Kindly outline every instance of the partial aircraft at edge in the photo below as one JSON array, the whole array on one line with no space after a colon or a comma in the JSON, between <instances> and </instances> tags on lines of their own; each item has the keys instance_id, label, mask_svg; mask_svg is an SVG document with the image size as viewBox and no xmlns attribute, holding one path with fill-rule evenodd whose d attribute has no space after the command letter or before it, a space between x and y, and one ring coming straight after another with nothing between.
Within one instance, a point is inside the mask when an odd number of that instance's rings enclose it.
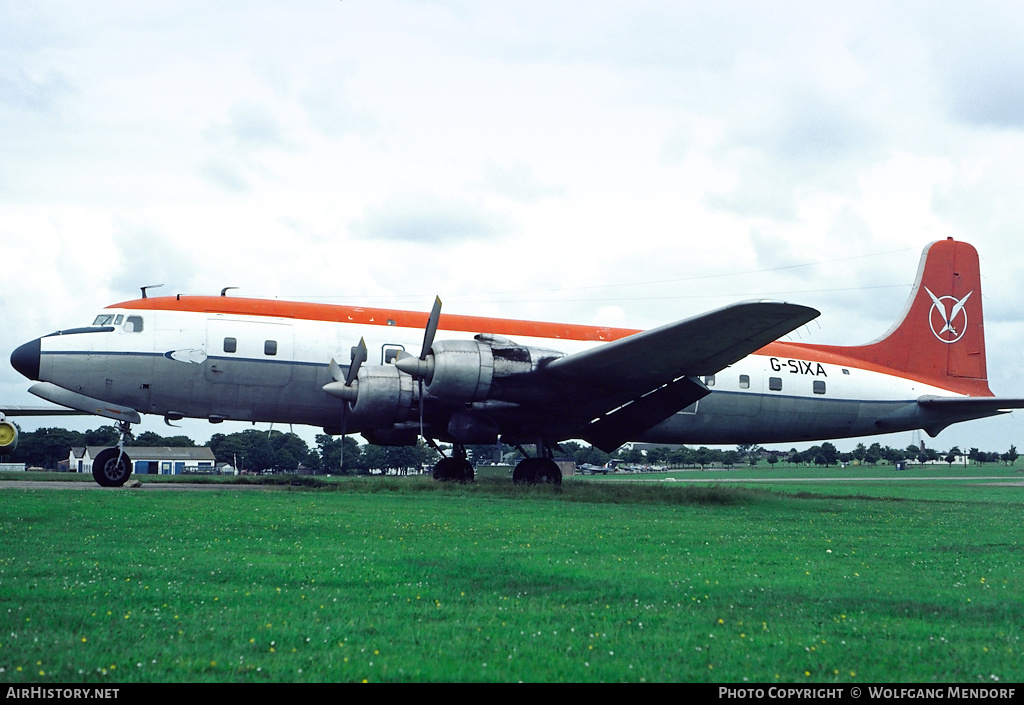
<instances>
[{"instance_id":1,"label":"partial aircraft at edge","mask_svg":"<svg viewBox=\"0 0 1024 705\"><path fill-rule=\"evenodd\" d=\"M413 445L419 437L453 443L452 454L435 464L435 479L470 480L474 477L464 446L497 442L536 445L537 457L520 461L513 474L514 482L561 482L551 451L559 441L579 437L608 452L627 442L730 444L822 440L921 429L933 436L952 423L995 415L1024 405L1024 399L999 399L988 388L978 254L970 244L947 239L926 247L907 309L889 333L871 344L848 347L781 342L777 339L820 315L816 310L795 304L763 301L739 303L647 331L441 314L439 299L430 314L391 310L218 296L144 297L108 307L88 326L58 331L19 346L10 357L14 368L36 383L28 391L62 408L6 408L6 414L89 413L119 421L122 443L95 458L92 474L101 486L122 486L133 470L122 441L140 413L161 415L169 422L183 417L315 425L333 435L359 432L370 442L387 445ZM11 451L17 443L16 429L0 415L0 450Z\"/></svg>"}]
</instances>

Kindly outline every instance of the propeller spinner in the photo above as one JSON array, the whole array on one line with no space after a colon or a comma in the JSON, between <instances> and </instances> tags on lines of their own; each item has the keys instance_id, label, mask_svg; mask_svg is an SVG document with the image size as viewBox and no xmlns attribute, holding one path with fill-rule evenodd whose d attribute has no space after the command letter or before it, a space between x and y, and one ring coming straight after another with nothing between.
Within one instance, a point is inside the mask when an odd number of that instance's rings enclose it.
<instances>
[{"instance_id":1,"label":"propeller spinner","mask_svg":"<svg viewBox=\"0 0 1024 705\"><path fill-rule=\"evenodd\" d=\"M402 353L395 359L395 364L398 369L409 374L421 382L425 379L429 380L433 375L434 362L431 351L438 326L442 303L439 297L435 297L435 301L428 319L420 354L418 358L408 353Z\"/></svg>"},{"instance_id":2,"label":"propeller spinner","mask_svg":"<svg viewBox=\"0 0 1024 705\"><path fill-rule=\"evenodd\" d=\"M351 362L346 375L333 357L330 363L330 373L334 381L326 384L322 387L325 392L334 396L350 402L355 402L358 394L358 371L367 358L367 347L363 338L361 338L359 345L352 349Z\"/></svg>"}]
</instances>

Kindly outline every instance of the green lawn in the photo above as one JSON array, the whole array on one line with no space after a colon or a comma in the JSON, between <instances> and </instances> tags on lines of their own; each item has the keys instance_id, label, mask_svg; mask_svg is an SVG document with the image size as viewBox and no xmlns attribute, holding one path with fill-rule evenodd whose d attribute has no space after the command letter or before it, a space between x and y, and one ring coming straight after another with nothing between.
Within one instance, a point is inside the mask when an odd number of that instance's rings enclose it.
<instances>
[{"instance_id":1,"label":"green lawn","mask_svg":"<svg viewBox=\"0 0 1024 705\"><path fill-rule=\"evenodd\" d=\"M1024 609L1024 558L1019 528L1024 488L939 481L750 486L568 481L561 490L483 481L471 487L439 486L421 477L344 480L328 489L51 491L0 489L0 680L7 682L258 681L569 681L861 682L924 681L991 683L1020 680Z\"/></svg>"}]
</instances>

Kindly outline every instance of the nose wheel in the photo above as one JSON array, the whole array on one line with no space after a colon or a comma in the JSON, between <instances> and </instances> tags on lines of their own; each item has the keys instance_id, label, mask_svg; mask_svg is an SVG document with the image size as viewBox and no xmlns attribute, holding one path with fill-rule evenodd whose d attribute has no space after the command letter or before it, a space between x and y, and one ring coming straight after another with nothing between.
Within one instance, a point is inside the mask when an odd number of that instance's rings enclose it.
<instances>
[{"instance_id":1,"label":"nose wheel","mask_svg":"<svg viewBox=\"0 0 1024 705\"><path fill-rule=\"evenodd\" d=\"M106 449L100 452L93 461L92 468L93 477L98 484L104 487L119 487L124 485L130 477L132 471L131 458L120 449L115 447Z\"/></svg>"},{"instance_id":2,"label":"nose wheel","mask_svg":"<svg viewBox=\"0 0 1024 705\"><path fill-rule=\"evenodd\" d=\"M118 426L121 434L117 447L105 449L99 453L93 461L92 470L94 480L103 487L120 487L126 483L132 472L131 458L124 452L124 444L126 439L131 437L129 422L119 422Z\"/></svg>"}]
</instances>

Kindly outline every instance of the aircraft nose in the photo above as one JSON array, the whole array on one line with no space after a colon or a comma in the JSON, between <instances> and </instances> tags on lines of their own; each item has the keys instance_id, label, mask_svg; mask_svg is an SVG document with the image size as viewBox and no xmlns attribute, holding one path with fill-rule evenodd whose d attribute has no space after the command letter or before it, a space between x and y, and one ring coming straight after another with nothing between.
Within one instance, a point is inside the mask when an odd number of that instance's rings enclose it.
<instances>
[{"instance_id":1,"label":"aircraft nose","mask_svg":"<svg viewBox=\"0 0 1024 705\"><path fill-rule=\"evenodd\" d=\"M10 361L12 366L20 373L24 376L32 380L39 380L40 358L40 352L41 346L39 338L18 347L11 355Z\"/></svg>"}]
</instances>

